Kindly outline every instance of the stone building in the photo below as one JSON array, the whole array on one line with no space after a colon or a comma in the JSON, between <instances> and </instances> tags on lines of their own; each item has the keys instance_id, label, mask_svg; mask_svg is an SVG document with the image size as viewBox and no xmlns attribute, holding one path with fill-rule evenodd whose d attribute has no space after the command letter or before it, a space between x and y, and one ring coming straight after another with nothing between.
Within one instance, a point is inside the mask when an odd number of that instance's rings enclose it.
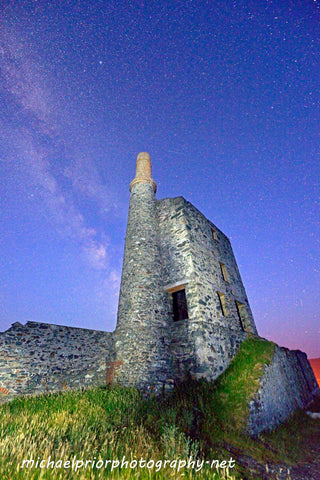
<instances>
[{"instance_id":1,"label":"stone building","mask_svg":"<svg viewBox=\"0 0 320 480\"><path fill-rule=\"evenodd\" d=\"M229 239L221 231L190 203L182 197L155 200L156 184L152 178L150 156L146 153L139 153L137 160L136 175L130 186L131 193L119 303L117 326L115 332L115 363L109 365L110 371L114 365L113 380L126 385L135 385L142 389L160 389L190 373L195 378L204 377L213 381L230 363L247 332L258 334Z\"/></svg>"},{"instance_id":2,"label":"stone building","mask_svg":"<svg viewBox=\"0 0 320 480\"><path fill-rule=\"evenodd\" d=\"M116 330L111 333L32 322L22 325L18 322L5 332L0 333L0 403L17 395L116 383L126 386L134 386L146 393L168 391L188 374L195 379L203 377L212 382L227 368L247 334L258 335L248 300L229 240L224 233L183 197L156 199L156 184L152 178L150 155L143 152L137 156L136 175L130 185L130 201ZM273 359L261 378L259 389L249 405L248 431L255 434L279 424L298 407L305 408L320 391L305 353L276 346Z\"/></svg>"}]
</instances>

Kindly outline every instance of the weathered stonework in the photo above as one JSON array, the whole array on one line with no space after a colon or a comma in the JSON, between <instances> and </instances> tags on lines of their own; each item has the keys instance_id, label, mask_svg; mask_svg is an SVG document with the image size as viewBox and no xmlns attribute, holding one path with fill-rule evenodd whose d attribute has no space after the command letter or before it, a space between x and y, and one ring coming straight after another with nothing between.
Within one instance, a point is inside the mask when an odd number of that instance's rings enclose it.
<instances>
[{"instance_id":1,"label":"weathered stonework","mask_svg":"<svg viewBox=\"0 0 320 480\"><path fill-rule=\"evenodd\" d=\"M272 362L265 369L264 374L260 380L260 388L255 397L249 404L250 414L248 422L248 430L251 435L257 435L263 431L267 430L271 430L287 419L298 408L306 408L312 401L319 392L319 388L310 365L305 354L298 350L293 351L276 346Z\"/></svg>"},{"instance_id":2,"label":"weathered stonework","mask_svg":"<svg viewBox=\"0 0 320 480\"><path fill-rule=\"evenodd\" d=\"M155 200L156 184L152 178L150 156L143 152L138 155L135 176L130 185L130 201L116 330L112 333L30 322L23 326L17 323L0 335L0 400L11 398L15 395L114 383L136 387L145 393L165 391L188 375L213 381L227 368L247 335L258 335L248 300L229 240L221 231L190 203L182 197ZM266 369L261 381L261 388L250 404L249 432L254 436L277 425L298 407L306 407L319 389L305 353L276 347L273 361Z\"/></svg>"},{"instance_id":3,"label":"weathered stonework","mask_svg":"<svg viewBox=\"0 0 320 480\"><path fill-rule=\"evenodd\" d=\"M27 322L24 326L17 322L10 329L0 334L0 402L5 401L16 395L55 391L67 388L77 388L87 386L97 386L105 384L106 368L105 355L111 350L112 342L112 333L33 322Z\"/></svg>"},{"instance_id":4,"label":"weathered stonework","mask_svg":"<svg viewBox=\"0 0 320 480\"><path fill-rule=\"evenodd\" d=\"M169 300L168 325L170 325L170 339L175 375L175 379L181 379L187 371L195 378L204 377L212 381L226 369L237 351L240 344L248 332L257 333L249 304L230 243L229 239L199 211L182 197L157 201L157 209L160 231L160 248L163 267L163 284ZM169 292L179 284L184 286L187 299L189 319L173 322L172 305ZM236 305L236 301L245 306L247 315L245 324L241 322ZM227 312L222 312L218 292L224 295ZM227 281L223 275L220 264L224 265L227 276Z\"/></svg>"}]
</instances>

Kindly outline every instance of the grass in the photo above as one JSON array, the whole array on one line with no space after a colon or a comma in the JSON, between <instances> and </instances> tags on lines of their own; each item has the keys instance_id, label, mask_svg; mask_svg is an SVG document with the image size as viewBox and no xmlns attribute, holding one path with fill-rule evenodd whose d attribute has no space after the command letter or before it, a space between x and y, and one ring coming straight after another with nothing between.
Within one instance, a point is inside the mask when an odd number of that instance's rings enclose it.
<instances>
[{"instance_id":1,"label":"grass","mask_svg":"<svg viewBox=\"0 0 320 480\"><path fill-rule=\"evenodd\" d=\"M114 388L94 389L84 391L70 392L26 398L18 398L0 408L0 444L1 448L0 479L53 479L66 479L73 478L86 479L105 478L106 471L90 468L79 470L77 474L70 470L43 470L34 468L27 471L21 468L22 460L27 459L37 459L68 460L75 456L79 460L121 459L125 456L128 461L140 458L157 461L164 459L176 460L185 459L192 454L195 460L198 454L196 443L192 443L187 437L174 423L168 424L164 419L163 424L158 423L156 428L150 428L152 421L147 408L155 404L155 400L144 401L135 389ZM184 469L183 474L168 466L156 472L157 468L149 469L115 469L110 475L110 465L107 470L109 478L123 479L130 478L153 478L157 479L174 478L214 478L212 470L207 467L198 473ZM217 472L217 480L221 478L234 479L233 475L220 476Z\"/></svg>"},{"instance_id":2,"label":"grass","mask_svg":"<svg viewBox=\"0 0 320 480\"><path fill-rule=\"evenodd\" d=\"M127 479L131 478L146 479L221 479L232 480L244 478L258 478L245 466L238 464L232 469L216 469L205 463L213 459L228 460L236 455L249 455L259 464L293 462L300 458L304 439L297 432L305 436L307 431L301 431L302 411L278 430L255 440L245 434L248 411L247 403L257 390L259 377L263 374L264 366L270 362L274 347L272 343L251 338L243 342L239 352L226 372L213 384L202 381L187 380L166 397L143 399L136 390L117 387L110 387L18 398L0 407L0 479L95 479L102 478ZM21 469L23 459L48 459L70 461L75 455L78 460L92 460L121 459L125 456L127 460L141 459L159 461L168 460L177 462L176 469L167 464L165 468L155 468L115 469L111 473L109 465L107 470L94 468L81 469L76 473L69 469ZM181 468L178 473L178 462L187 460L190 456L198 462L204 461L203 467L198 473L193 469ZM304 423L312 434L316 434L317 425L305 416Z\"/></svg>"}]
</instances>

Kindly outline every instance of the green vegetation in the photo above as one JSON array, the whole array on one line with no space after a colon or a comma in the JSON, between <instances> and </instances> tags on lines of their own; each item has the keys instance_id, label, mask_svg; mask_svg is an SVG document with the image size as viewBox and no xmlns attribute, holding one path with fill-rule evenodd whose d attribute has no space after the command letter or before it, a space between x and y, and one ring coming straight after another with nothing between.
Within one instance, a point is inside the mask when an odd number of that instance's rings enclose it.
<instances>
[{"instance_id":1,"label":"green vegetation","mask_svg":"<svg viewBox=\"0 0 320 480\"><path fill-rule=\"evenodd\" d=\"M247 466L241 466L237 461L235 468L212 469L205 461L235 459L244 453L254 458L257 464L294 462L301 456L303 440L298 434L301 412L275 432L254 440L245 435L246 421L248 413L247 401L255 394L264 365L269 363L273 354L274 344L249 337L244 343L227 371L213 384L202 381L187 380L165 398L155 398L143 399L136 390L113 387L67 392L16 399L0 407L0 479L89 479L104 478L125 479L129 478L150 479L241 479L245 473L246 478L260 478ZM202 468L198 473L193 469L181 468L180 472L168 465L157 472L157 468L115 468L111 474L109 465L107 470L96 468L79 469L77 473L69 469L59 469L21 468L22 461L28 459L39 460L51 458L53 462L71 460L75 456L78 461L95 460L121 460L125 456L127 461L138 459L161 461L167 460L188 461L189 457L199 462L205 460ZM314 422L310 421L309 427L314 429ZM302 422L308 424L307 416Z\"/></svg>"}]
</instances>

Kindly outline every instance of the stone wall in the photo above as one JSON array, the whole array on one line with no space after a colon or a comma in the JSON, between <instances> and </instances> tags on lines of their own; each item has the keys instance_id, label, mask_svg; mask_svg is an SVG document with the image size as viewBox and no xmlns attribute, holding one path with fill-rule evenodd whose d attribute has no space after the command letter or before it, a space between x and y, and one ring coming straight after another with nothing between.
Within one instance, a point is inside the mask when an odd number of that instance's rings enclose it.
<instances>
[{"instance_id":1,"label":"stone wall","mask_svg":"<svg viewBox=\"0 0 320 480\"><path fill-rule=\"evenodd\" d=\"M54 391L70 388L78 388L84 386L97 386L106 384L106 356L111 349L112 343L112 333L99 331L33 322L27 322L24 326L17 321L7 331L0 333L0 402L12 398L16 395Z\"/></svg>"},{"instance_id":2,"label":"stone wall","mask_svg":"<svg viewBox=\"0 0 320 480\"><path fill-rule=\"evenodd\" d=\"M193 274L196 284L199 298L198 313L198 319L208 320L217 325L240 332L244 330L257 333L250 307L243 283L240 275L229 239L211 222L189 202L184 201L185 205L184 211L187 224L190 228L190 247L193 264ZM241 325L235 302L236 300L244 304L247 314L247 325ZM225 295L227 315L223 315L218 297L217 291ZM222 264L226 273L226 279L222 273Z\"/></svg>"},{"instance_id":3,"label":"stone wall","mask_svg":"<svg viewBox=\"0 0 320 480\"><path fill-rule=\"evenodd\" d=\"M265 368L265 372L260 381L260 388L255 397L249 404L250 414L248 422L248 429L250 434L254 436L265 430L271 430L287 419L298 408L306 408L312 401L315 395L319 393L319 388L310 365L307 359L306 354L300 351L293 351L276 346L272 362Z\"/></svg>"},{"instance_id":4,"label":"stone wall","mask_svg":"<svg viewBox=\"0 0 320 480\"><path fill-rule=\"evenodd\" d=\"M173 322L172 317L172 301L170 301L171 309L168 322L171 334L171 349L176 379L181 379L188 371L195 378L205 377L209 380L213 380L226 369L248 332L257 333L249 304L230 243L229 239L199 211L182 197L157 201L158 216L160 231L160 248L163 267L163 283L169 299L170 292L180 285L184 287L187 299L189 319ZM244 321L240 321L236 301L244 306L246 314ZM218 292L224 296L227 311L222 312ZM225 278L221 269L225 268Z\"/></svg>"}]
</instances>

